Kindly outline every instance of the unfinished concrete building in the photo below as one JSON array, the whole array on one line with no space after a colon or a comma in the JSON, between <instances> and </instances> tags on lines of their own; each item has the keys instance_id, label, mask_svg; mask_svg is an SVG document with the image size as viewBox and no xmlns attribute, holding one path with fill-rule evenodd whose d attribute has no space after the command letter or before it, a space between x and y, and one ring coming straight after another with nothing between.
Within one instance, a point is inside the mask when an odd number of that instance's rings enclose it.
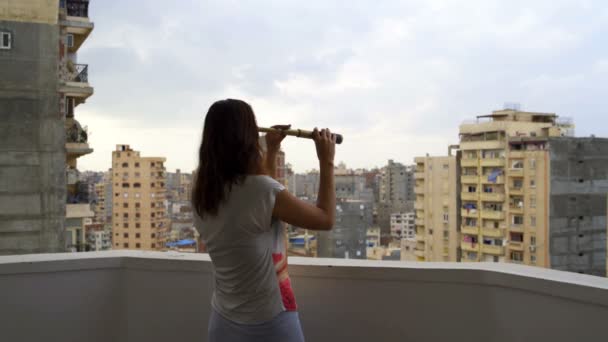
<instances>
[{"instance_id":1,"label":"unfinished concrete building","mask_svg":"<svg viewBox=\"0 0 608 342\"><path fill-rule=\"evenodd\" d=\"M608 138L549 138L550 154L550 200L549 223L549 250L551 268L600 276L606 276L606 249L608 174Z\"/></svg>"}]
</instances>

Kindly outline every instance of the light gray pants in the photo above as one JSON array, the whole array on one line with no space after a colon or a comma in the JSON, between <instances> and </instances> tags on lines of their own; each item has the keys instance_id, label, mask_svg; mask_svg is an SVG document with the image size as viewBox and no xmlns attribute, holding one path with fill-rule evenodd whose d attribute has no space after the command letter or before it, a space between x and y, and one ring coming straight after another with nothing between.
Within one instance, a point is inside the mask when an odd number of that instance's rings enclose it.
<instances>
[{"instance_id":1,"label":"light gray pants","mask_svg":"<svg viewBox=\"0 0 608 342\"><path fill-rule=\"evenodd\" d=\"M264 323L252 325L246 324L239 324L228 320L212 309L209 324L208 335L209 333L209 342L276 342L304 342L304 338L300 322L298 313L293 311L285 311L278 315L270 321Z\"/></svg>"}]
</instances>

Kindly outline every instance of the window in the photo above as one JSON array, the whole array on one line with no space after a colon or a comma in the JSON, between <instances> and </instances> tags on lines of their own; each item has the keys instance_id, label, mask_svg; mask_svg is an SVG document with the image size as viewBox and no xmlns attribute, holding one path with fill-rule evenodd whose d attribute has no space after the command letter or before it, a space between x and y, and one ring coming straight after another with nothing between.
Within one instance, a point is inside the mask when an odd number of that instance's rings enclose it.
<instances>
[{"instance_id":1,"label":"window","mask_svg":"<svg viewBox=\"0 0 608 342\"><path fill-rule=\"evenodd\" d=\"M536 197L534 196L530 196L530 208L536 208Z\"/></svg>"},{"instance_id":2,"label":"window","mask_svg":"<svg viewBox=\"0 0 608 342\"><path fill-rule=\"evenodd\" d=\"M536 255L530 255L530 263L533 265L537 264L536 263Z\"/></svg>"},{"instance_id":3,"label":"window","mask_svg":"<svg viewBox=\"0 0 608 342\"><path fill-rule=\"evenodd\" d=\"M136 233L136 238L140 238L140 233Z\"/></svg>"},{"instance_id":4,"label":"window","mask_svg":"<svg viewBox=\"0 0 608 342\"><path fill-rule=\"evenodd\" d=\"M128 228L128 226L129 228L128 223L123 223L123 228Z\"/></svg>"},{"instance_id":5,"label":"window","mask_svg":"<svg viewBox=\"0 0 608 342\"><path fill-rule=\"evenodd\" d=\"M139 183L134 183L133 186L135 188L140 188L141 186L141 184Z\"/></svg>"},{"instance_id":6,"label":"window","mask_svg":"<svg viewBox=\"0 0 608 342\"><path fill-rule=\"evenodd\" d=\"M123 213L123 218L128 218L128 213Z\"/></svg>"},{"instance_id":7,"label":"window","mask_svg":"<svg viewBox=\"0 0 608 342\"><path fill-rule=\"evenodd\" d=\"M535 246L536 244L536 237L534 236L530 236L530 244L531 246Z\"/></svg>"},{"instance_id":8,"label":"window","mask_svg":"<svg viewBox=\"0 0 608 342\"><path fill-rule=\"evenodd\" d=\"M70 48L74 47L74 35L72 34L67 34L66 37L66 44L68 48Z\"/></svg>"},{"instance_id":9,"label":"window","mask_svg":"<svg viewBox=\"0 0 608 342\"><path fill-rule=\"evenodd\" d=\"M536 216L531 216L530 219L530 226L532 227L536 227Z\"/></svg>"},{"instance_id":10,"label":"window","mask_svg":"<svg viewBox=\"0 0 608 342\"><path fill-rule=\"evenodd\" d=\"M140 223L136 223L136 226L134 227L139 228L141 227Z\"/></svg>"},{"instance_id":11,"label":"window","mask_svg":"<svg viewBox=\"0 0 608 342\"><path fill-rule=\"evenodd\" d=\"M128 233L124 233L123 236L124 238L128 238L129 237Z\"/></svg>"},{"instance_id":12,"label":"window","mask_svg":"<svg viewBox=\"0 0 608 342\"><path fill-rule=\"evenodd\" d=\"M123 246L125 248L129 248L129 244L128 243L124 243Z\"/></svg>"},{"instance_id":13,"label":"window","mask_svg":"<svg viewBox=\"0 0 608 342\"><path fill-rule=\"evenodd\" d=\"M511 169L523 169L524 166L524 162L521 160L513 160L511 164Z\"/></svg>"},{"instance_id":14,"label":"window","mask_svg":"<svg viewBox=\"0 0 608 342\"><path fill-rule=\"evenodd\" d=\"M535 179L530 179L530 187L532 188L536 188L536 183Z\"/></svg>"},{"instance_id":15,"label":"window","mask_svg":"<svg viewBox=\"0 0 608 342\"><path fill-rule=\"evenodd\" d=\"M140 163L138 162L136 162L135 165L136 169L138 167L140 167Z\"/></svg>"},{"instance_id":16,"label":"window","mask_svg":"<svg viewBox=\"0 0 608 342\"><path fill-rule=\"evenodd\" d=\"M128 163L124 162L126 163L122 163L122 167L125 168L129 167L128 166Z\"/></svg>"},{"instance_id":17,"label":"window","mask_svg":"<svg viewBox=\"0 0 608 342\"><path fill-rule=\"evenodd\" d=\"M153 232L151 235L151 238L155 238L156 236L155 232L154 234Z\"/></svg>"},{"instance_id":18,"label":"window","mask_svg":"<svg viewBox=\"0 0 608 342\"><path fill-rule=\"evenodd\" d=\"M523 223L523 216L518 215L514 215L512 218L512 221L513 225L522 225Z\"/></svg>"},{"instance_id":19,"label":"window","mask_svg":"<svg viewBox=\"0 0 608 342\"><path fill-rule=\"evenodd\" d=\"M152 243L151 246L151 248L155 248L156 247L155 243Z\"/></svg>"},{"instance_id":20,"label":"window","mask_svg":"<svg viewBox=\"0 0 608 342\"><path fill-rule=\"evenodd\" d=\"M155 183L151 183L150 185L151 187L155 187Z\"/></svg>"},{"instance_id":21,"label":"window","mask_svg":"<svg viewBox=\"0 0 608 342\"><path fill-rule=\"evenodd\" d=\"M122 183L122 187L125 188L129 188L130 186L130 184L128 183Z\"/></svg>"},{"instance_id":22,"label":"window","mask_svg":"<svg viewBox=\"0 0 608 342\"><path fill-rule=\"evenodd\" d=\"M139 172L135 172L134 175L137 179L138 178L140 177L140 173Z\"/></svg>"},{"instance_id":23,"label":"window","mask_svg":"<svg viewBox=\"0 0 608 342\"><path fill-rule=\"evenodd\" d=\"M136 243L136 248L141 248L141 247L140 243Z\"/></svg>"},{"instance_id":24,"label":"window","mask_svg":"<svg viewBox=\"0 0 608 342\"><path fill-rule=\"evenodd\" d=\"M155 165L154 161L153 163L152 161L150 164L151 167L154 167Z\"/></svg>"},{"instance_id":25,"label":"window","mask_svg":"<svg viewBox=\"0 0 608 342\"><path fill-rule=\"evenodd\" d=\"M128 198L128 193L124 192L126 193L123 193L123 197L126 198Z\"/></svg>"},{"instance_id":26,"label":"window","mask_svg":"<svg viewBox=\"0 0 608 342\"><path fill-rule=\"evenodd\" d=\"M128 208L128 203L123 203L123 208Z\"/></svg>"},{"instance_id":27,"label":"window","mask_svg":"<svg viewBox=\"0 0 608 342\"><path fill-rule=\"evenodd\" d=\"M510 253L511 260L519 262L522 262L523 260L523 254L522 252L514 251Z\"/></svg>"},{"instance_id":28,"label":"window","mask_svg":"<svg viewBox=\"0 0 608 342\"><path fill-rule=\"evenodd\" d=\"M135 198L140 198L140 194L139 193L135 193Z\"/></svg>"},{"instance_id":29,"label":"window","mask_svg":"<svg viewBox=\"0 0 608 342\"><path fill-rule=\"evenodd\" d=\"M530 159L529 162L529 167L531 170L535 170L536 168L536 159Z\"/></svg>"},{"instance_id":30,"label":"window","mask_svg":"<svg viewBox=\"0 0 608 342\"><path fill-rule=\"evenodd\" d=\"M449 215L448 213L444 213L443 216L444 223L448 223L449 221Z\"/></svg>"},{"instance_id":31,"label":"window","mask_svg":"<svg viewBox=\"0 0 608 342\"><path fill-rule=\"evenodd\" d=\"M0 32L0 49L3 49L7 50L12 48L12 37L10 32Z\"/></svg>"}]
</instances>

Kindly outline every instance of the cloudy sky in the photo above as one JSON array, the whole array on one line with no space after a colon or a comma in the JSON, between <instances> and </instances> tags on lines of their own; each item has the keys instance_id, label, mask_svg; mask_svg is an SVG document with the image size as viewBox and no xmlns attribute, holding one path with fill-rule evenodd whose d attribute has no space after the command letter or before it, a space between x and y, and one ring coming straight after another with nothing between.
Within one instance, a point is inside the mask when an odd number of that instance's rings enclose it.
<instances>
[{"instance_id":1,"label":"cloudy sky","mask_svg":"<svg viewBox=\"0 0 608 342\"><path fill-rule=\"evenodd\" d=\"M218 0L214 1L176 0L92 0L89 12L96 28L79 53L79 62L90 64L89 81L95 88L95 95L77 109L76 118L91 130L90 143L96 152L79 160L80 170L104 170L110 167L111 152L116 144L127 144L149 156L166 156L168 169L194 170L204 115L213 101L230 97L243 99L253 105L260 126L289 123L298 128L328 127L345 135L345 143L337 148L337 159L352 167L382 166L388 158L407 163L415 156L447 154L447 144L458 142L458 125L464 120L502 108L505 102L519 102L524 110L551 112L576 119L577 135L608 136L606 112L608 97L608 6L605 1L563 0L506 1L478 0L337 1L321 0ZM316 167L316 157L312 141L290 138L283 144L289 161L298 172Z\"/></svg>"}]
</instances>

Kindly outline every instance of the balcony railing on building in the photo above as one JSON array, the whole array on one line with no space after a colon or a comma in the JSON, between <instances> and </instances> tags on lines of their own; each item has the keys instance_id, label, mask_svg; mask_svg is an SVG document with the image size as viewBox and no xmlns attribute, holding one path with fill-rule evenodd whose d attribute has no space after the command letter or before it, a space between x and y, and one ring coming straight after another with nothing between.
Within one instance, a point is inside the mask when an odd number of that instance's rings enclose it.
<instances>
[{"instance_id":1,"label":"balcony railing on building","mask_svg":"<svg viewBox=\"0 0 608 342\"><path fill-rule=\"evenodd\" d=\"M89 0L60 0L60 7L66 10L68 16L81 17L88 17L88 12Z\"/></svg>"},{"instance_id":2,"label":"balcony railing on building","mask_svg":"<svg viewBox=\"0 0 608 342\"><path fill-rule=\"evenodd\" d=\"M88 83L88 64L68 64L68 69L70 72L71 78L70 76L70 81L74 82L83 83Z\"/></svg>"}]
</instances>

